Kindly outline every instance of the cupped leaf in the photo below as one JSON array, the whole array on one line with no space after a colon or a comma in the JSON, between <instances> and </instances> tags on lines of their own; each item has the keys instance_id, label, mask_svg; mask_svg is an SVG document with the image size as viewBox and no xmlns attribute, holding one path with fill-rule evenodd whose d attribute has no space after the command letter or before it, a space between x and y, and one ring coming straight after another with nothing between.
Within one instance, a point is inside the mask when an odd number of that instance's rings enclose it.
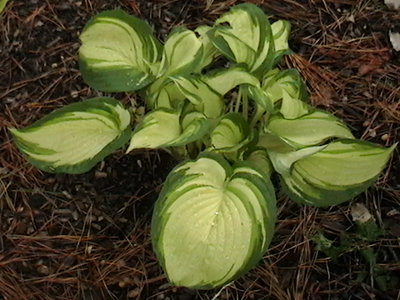
<instances>
[{"instance_id":1,"label":"cupped leaf","mask_svg":"<svg viewBox=\"0 0 400 300\"><path fill-rule=\"evenodd\" d=\"M296 97L291 96L286 90L282 90L282 101L281 105L280 112L286 119L294 119L302 116L310 112L310 108L307 104Z\"/></svg>"},{"instance_id":2,"label":"cupped leaf","mask_svg":"<svg viewBox=\"0 0 400 300\"><path fill-rule=\"evenodd\" d=\"M282 179L290 195L294 195L293 199L304 203L319 206L327 206L341 203L352 198L369 187L375 180L386 165L396 145L389 148L384 148L377 145L356 140L345 139L332 142L320 151L299 160L294 163L289 174L283 174Z\"/></svg>"},{"instance_id":3,"label":"cupped leaf","mask_svg":"<svg viewBox=\"0 0 400 300\"><path fill-rule=\"evenodd\" d=\"M309 181L318 186L325 187L326 185L335 186L349 186L362 183L375 177L383 170L395 146L389 148L385 148L372 144L360 141L348 139L332 142L323 150L297 162L295 166L299 173Z\"/></svg>"},{"instance_id":4,"label":"cupped leaf","mask_svg":"<svg viewBox=\"0 0 400 300\"><path fill-rule=\"evenodd\" d=\"M302 204L320 207L325 207L333 205L337 205L350 200L367 189L375 180L375 178L368 181L363 184L347 187L343 190L339 189L323 188L318 187L311 184L294 169L290 176L286 175L281 176L281 183L284 190L292 200Z\"/></svg>"},{"instance_id":5,"label":"cupped leaf","mask_svg":"<svg viewBox=\"0 0 400 300\"><path fill-rule=\"evenodd\" d=\"M252 136L249 126L245 119L238 113L228 113L221 119L211 134L211 142L213 149L223 152L231 152L235 151L239 149L249 142Z\"/></svg>"},{"instance_id":6,"label":"cupped leaf","mask_svg":"<svg viewBox=\"0 0 400 300\"><path fill-rule=\"evenodd\" d=\"M262 257L272 237L276 215L276 206L273 188L268 178L251 166L243 162L232 167L220 156L208 154L204 154L196 160L182 163L173 170L168 177L156 205L152 222L152 238L155 251L170 281L177 286L205 289L220 286L235 279L255 265Z\"/></svg>"},{"instance_id":7,"label":"cupped leaf","mask_svg":"<svg viewBox=\"0 0 400 300\"><path fill-rule=\"evenodd\" d=\"M131 118L129 112L123 108L119 102L111 98L102 97L71 104L54 111L25 129L10 129L16 144L21 152L26 155L29 161L38 168L48 172L83 173L87 171L113 151L121 147L128 141L131 134L130 124Z\"/></svg>"},{"instance_id":8,"label":"cupped leaf","mask_svg":"<svg viewBox=\"0 0 400 300\"><path fill-rule=\"evenodd\" d=\"M267 70L271 68L273 62L274 46L271 27L267 18L263 11L255 5L247 3L233 6L230 11L225 14L216 21L216 28L210 33L210 37L216 48L224 55L235 62L241 64L245 64L250 72L261 75Z\"/></svg>"},{"instance_id":9,"label":"cupped leaf","mask_svg":"<svg viewBox=\"0 0 400 300\"><path fill-rule=\"evenodd\" d=\"M201 70L205 67L212 63L212 62L216 57L220 55L220 54L213 44L210 38L209 37L210 32L211 34L212 27L208 26L200 26L195 29L195 31L199 36L199 40L201 41L203 48L203 56L200 64L198 69Z\"/></svg>"},{"instance_id":10,"label":"cupped leaf","mask_svg":"<svg viewBox=\"0 0 400 300\"><path fill-rule=\"evenodd\" d=\"M145 22L120 10L112 10L103 12L95 16L85 27L80 37L82 44L79 51L79 59L81 72L84 80L92 87L99 90L109 92L134 91L142 88L152 82L155 78L153 75L155 66L160 57L160 43L153 37L151 27Z\"/></svg>"},{"instance_id":11,"label":"cupped leaf","mask_svg":"<svg viewBox=\"0 0 400 300\"><path fill-rule=\"evenodd\" d=\"M204 80L201 76L177 76L172 78L172 79L182 94L195 106L197 110L204 113L207 117L214 118L220 116L223 112L225 105L224 106L223 96L211 88Z\"/></svg>"},{"instance_id":12,"label":"cupped leaf","mask_svg":"<svg viewBox=\"0 0 400 300\"><path fill-rule=\"evenodd\" d=\"M259 107L265 111L269 113L275 113L276 111L274 104L274 103L269 96L264 90L259 87L255 86L248 86L247 89L247 95L248 95L250 99L254 100Z\"/></svg>"},{"instance_id":13,"label":"cupped leaf","mask_svg":"<svg viewBox=\"0 0 400 300\"><path fill-rule=\"evenodd\" d=\"M354 138L352 134L345 124L334 116L326 112L320 111L316 111L295 119L285 119L282 115L278 114L271 117L266 129L269 132L279 137L292 146L298 148L320 144L328 139L333 137L340 138Z\"/></svg>"},{"instance_id":14,"label":"cupped leaf","mask_svg":"<svg viewBox=\"0 0 400 300\"><path fill-rule=\"evenodd\" d=\"M239 85L249 85L259 87L260 84L257 78L247 72L241 68L237 67L226 70L218 71L211 74L200 76L176 76L171 78L180 90L187 98L190 102L194 104L197 110L203 112L207 117L214 118L218 117L222 114L225 107L223 97L230 90Z\"/></svg>"},{"instance_id":15,"label":"cupped leaf","mask_svg":"<svg viewBox=\"0 0 400 300\"><path fill-rule=\"evenodd\" d=\"M139 148L156 148L172 146L179 146L187 144L199 139L207 133L209 129L209 124L206 118L203 114L196 112L188 113L183 119L181 124L180 117L181 119L180 112L175 110L160 108L162 109L155 110L146 115L145 117L137 127L132 136L127 152Z\"/></svg>"},{"instance_id":16,"label":"cupped leaf","mask_svg":"<svg viewBox=\"0 0 400 300\"><path fill-rule=\"evenodd\" d=\"M164 46L164 48L159 75L168 76L190 74L197 70L198 65L202 63L203 57L203 47L201 42L193 31L183 28L176 28L169 36Z\"/></svg>"},{"instance_id":17,"label":"cupped leaf","mask_svg":"<svg viewBox=\"0 0 400 300\"><path fill-rule=\"evenodd\" d=\"M264 75L263 80L262 88L268 93L274 103L275 102L283 98L282 91L287 91L285 92L294 98L304 101L307 101L308 96L306 87L303 81L299 72L295 69L288 69L282 71L278 69L273 69Z\"/></svg>"},{"instance_id":18,"label":"cupped leaf","mask_svg":"<svg viewBox=\"0 0 400 300\"><path fill-rule=\"evenodd\" d=\"M273 169L272 165L269 159L268 154L265 148L259 147L255 147L253 148L248 150L245 154L245 160L250 163L257 167L264 172L268 177L272 173Z\"/></svg>"},{"instance_id":19,"label":"cupped leaf","mask_svg":"<svg viewBox=\"0 0 400 300\"><path fill-rule=\"evenodd\" d=\"M179 137L169 143L168 142L168 146L182 146L200 139L206 134L210 131L210 125L208 120L204 114L197 112L192 112L187 114L186 114L181 123L182 131Z\"/></svg>"},{"instance_id":20,"label":"cupped leaf","mask_svg":"<svg viewBox=\"0 0 400 300\"><path fill-rule=\"evenodd\" d=\"M293 164L298 161L321 151L328 146L324 145L322 146L318 146L303 148L299 150L290 150L288 152L286 148L284 148L284 151L269 151L268 153L275 170L281 175L285 175L290 174ZM282 147L277 149L282 150Z\"/></svg>"},{"instance_id":21,"label":"cupped leaf","mask_svg":"<svg viewBox=\"0 0 400 300\"><path fill-rule=\"evenodd\" d=\"M273 37L275 49L274 58L274 65L278 63L282 57L282 56L290 53L290 50L288 44L288 40L290 32L291 26L290 22L283 20L279 20L271 24L271 26Z\"/></svg>"},{"instance_id":22,"label":"cupped leaf","mask_svg":"<svg viewBox=\"0 0 400 300\"><path fill-rule=\"evenodd\" d=\"M264 77L262 88L271 102L276 103L281 99L280 113L287 119L295 119L309 113L311 109L305 102L307 99L307 95L306 88L297 70L291 69L281 71L274 69L267 73Z\"/></svg>"},{"instance_id":23,"label":"cupped leaf","mask_svg":"<svg viewBox=\"0 0 400 300\"><path fill-rule=\"evenodd\" d=\"M203 46L201 42L193 31L183 28L178 28L169 35L165 45L159 69L157 73L157 78L143 93L147 104L153 108L167 108L180 109L183 103L185 96L176 86L171 79L172 76L188 76L188 74L199 72L198 66L200 65L203 59Z\"/></svg>"},{"instance_id":24,"label":"cupped leaf","mask_svg":"<svg viewBox=\"0 0 400 300\"><path fill-rule=\"evenodd\" d=\"M152 83L143 93L143 97L144 97L147 105L153 109L168 108L178 110L182 107L186 98L185 96L174 82L168 78L159 78Z\"/></svg>"},{"instance_id":25,"label":"cupped leaf","mask_svg":"<svg viewBox=\"0 0 400 300\"><path fill-rule=\"evenodd\" d=\"M134 130L127 152L129 152L134 149L141 148L157 148L162 146L179 137L181 131L180 120L180 112L170 109L158 109L146 114L144 118Z\"/></svg>"}]
</instances>

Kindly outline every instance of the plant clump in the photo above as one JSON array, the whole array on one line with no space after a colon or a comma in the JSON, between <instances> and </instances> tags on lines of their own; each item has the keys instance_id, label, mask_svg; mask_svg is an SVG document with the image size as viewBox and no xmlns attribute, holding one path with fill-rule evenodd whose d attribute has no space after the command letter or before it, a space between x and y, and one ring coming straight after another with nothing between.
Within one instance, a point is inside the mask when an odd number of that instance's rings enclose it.
<instances>
[{"instance_id":1,"label":"plant clump","mask_svg":"<svg viewBox=\"0 0 400 300\"><path fill-rule=\"evenodd\" d=\"M163 44L154 37L150 26L145 22L120 10L102 12L90 20L82 32L79 56L81 73L86 83L98 90L108 92L138 92L143 98L149 111L132 130L132 114L115 99L108 97L96 98L69 105L55 111L25 129L10 129L18 148L33 165L48 172L84 173L113 151L128 144L127 151L144 148L159 148L168 149L182 158L182 162L171 171L155 205L152 222L152 239L155 252L169 280L175 285L203 289L221 286L234 280L256 265L263 257L273 236L277 211L274 188L270 180L271 173L278 174L284 191L297 203L323 207L340 204L351 199L369 187L385 167L395 146L388 148L356 139L343 121L326 112L316 109L309 104L307 91L298 71L294 69L280 70L277 65L283 56L290 53L288 42L290 23L281 19L272 23L263 11L253 4L239 4L216 20L213 26L201 26L192 31L182 27L175 28ZM224 62L225 68L215 68L217 60Z\"/></svg>"}]
</instances>

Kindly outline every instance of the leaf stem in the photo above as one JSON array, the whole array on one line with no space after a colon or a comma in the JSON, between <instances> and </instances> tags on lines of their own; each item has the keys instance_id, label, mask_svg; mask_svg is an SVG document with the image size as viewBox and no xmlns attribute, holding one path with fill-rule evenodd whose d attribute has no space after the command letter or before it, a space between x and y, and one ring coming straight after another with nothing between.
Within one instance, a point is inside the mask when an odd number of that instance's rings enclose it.
<instances>
[{"instance_id":1,"label":"leaf stem","mask_svg":"<svg viewBox=\"0 0 400 300\"><path fill-rule=\"evenodd\" d=\"M250 123L250 126L253 127L254 127L259 120L261 120L262 117L266 110L259 105L257 105L256 108L255 112Z\"/></svg>"},{"instance_id":2,"label":"leaf stem","mask_svg":"<svg viewBox=\"0 0 400 300\"><path fill-rule=\"evenodd\" d=\"M186 146L174 146L176 147L171 147L168 152L178 161L182 161L186 159L190 158L190 154Z\"/></svg>"},{"instance_id":3,"label":"leaf stem","mask_svg":"<svg viewBox=\"0 0 400 300\"><path fill-rule=\"evenodd\" d=\"M242 91L240 87L239 86L238 94L236 100L234 112L237 112L235 113L239 112L242 96Z\"/></svg>"},{"instance_id":4,"label":"leaf stem","mask_svg":"<svg viewBox=\"0 0 400 300\"><path fill-rule=\"evenodd\" d=\"M242 114L245 120L249 119L248 118L248 96L246 90L241 86L240 85L239 90L241 90L242 98L243 99L242 104L243 105L242 110L243 108Z\"/></svg>"}]
</instances>

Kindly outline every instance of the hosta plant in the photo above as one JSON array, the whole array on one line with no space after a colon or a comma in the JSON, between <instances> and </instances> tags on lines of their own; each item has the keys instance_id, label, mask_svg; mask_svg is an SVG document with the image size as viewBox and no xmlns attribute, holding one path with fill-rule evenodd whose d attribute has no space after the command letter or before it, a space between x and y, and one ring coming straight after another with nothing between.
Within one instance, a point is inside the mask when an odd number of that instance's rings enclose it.
<instances>
[{"instance_id":1,"label":"hosta plant","mask_svg":"<svg viewBox=\"0 0 400 300\"><path fill-rule=\"evenodd\" d=\"M81 173L89 170L114 150L127 146L127 151L143 148L163 148L183 160L168 176L155 206L152 222L152 239L155 252L169 280L175 285L203 289L221 286L234 280L257 264L263 257L273 236L277 210L274 190L269 177L274 174L281 179L279 186L296 202L321 207L335 205L351 199L369 187L384 168L394 148L386 148L356 139L346 125L335 116L307 104L307 90L298 72L293 69L280 69L277 65L282 56L289 53L288 40L291 25L286 21L280 20L273 22L257 6L250 4L239 4L216 20L213 26L201 26L193 30L182 27L174 28L163 44L154 37L151 27L145 22L120 10L102 12L89 21L80 36L79 64L83 78L91 87L104 92L137 92L147 105L147 114L140 120L113 98L100 97L68 105L51 113L27 128L10 130L19 149L33 165L47 172Z\"/></svg>"}]
</instances>

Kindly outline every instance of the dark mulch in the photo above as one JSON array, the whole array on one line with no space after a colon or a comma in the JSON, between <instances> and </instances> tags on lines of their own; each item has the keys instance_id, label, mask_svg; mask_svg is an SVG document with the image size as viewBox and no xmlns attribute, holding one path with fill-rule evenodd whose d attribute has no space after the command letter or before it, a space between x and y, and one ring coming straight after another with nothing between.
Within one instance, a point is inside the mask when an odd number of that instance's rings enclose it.
<instances>
[{"instance_id":1,"label":"dark mulch","mask_svg":"<svg viewBox=\"0 0 400 300\"><path fill-rule=\"evenodd\" d=\"M395 151L389 166L372 188L349 203L328 209L299 207L278 192L280 209L277 231L268 253L258 267L239 280L221 289L209 291L194 291L169 286L159 267L151 247L149 227L152 207L163 181L175 162L166 152L141 151L125 155L121 152L116 153L87 173L80 175L45 174L34 168L22 158L10 139L7 127L22 127L30 124L55 108L100 94L83 83L77 64L78 36L85 23L96 13L117 6L146 20L154 26L159 38L163 39L173 26L182 25L193 28L202 23L210 23L239 0L200 0L194 1L160 0L155 1L133 0L108 1L104 0L61 1L49 0L14 0L9 3L0 20L0 114L1 134L0 157L0 299L14 300L31 299L301 299L400 299L400 172L399 149ZM293 24L291 47L297 54L287 57L283 65L298 68L306 80L313 104L329 111L344 119L359 138L388 146L400 140L400 55L392 50L387 32L400 24L400 13L390 10L380 1L363 0L357 1L344 0L262 1L252 0L275 18L285 18ZM353 203L363 203L375 217L377 224L386 231L374 241L368 241L358 234L350 213ZM127 105L141 106L141 100L134 95L122 93L114 96ZM333 243L329 254L321 245L321 234Z\"/></svg>"}]
</instances>

